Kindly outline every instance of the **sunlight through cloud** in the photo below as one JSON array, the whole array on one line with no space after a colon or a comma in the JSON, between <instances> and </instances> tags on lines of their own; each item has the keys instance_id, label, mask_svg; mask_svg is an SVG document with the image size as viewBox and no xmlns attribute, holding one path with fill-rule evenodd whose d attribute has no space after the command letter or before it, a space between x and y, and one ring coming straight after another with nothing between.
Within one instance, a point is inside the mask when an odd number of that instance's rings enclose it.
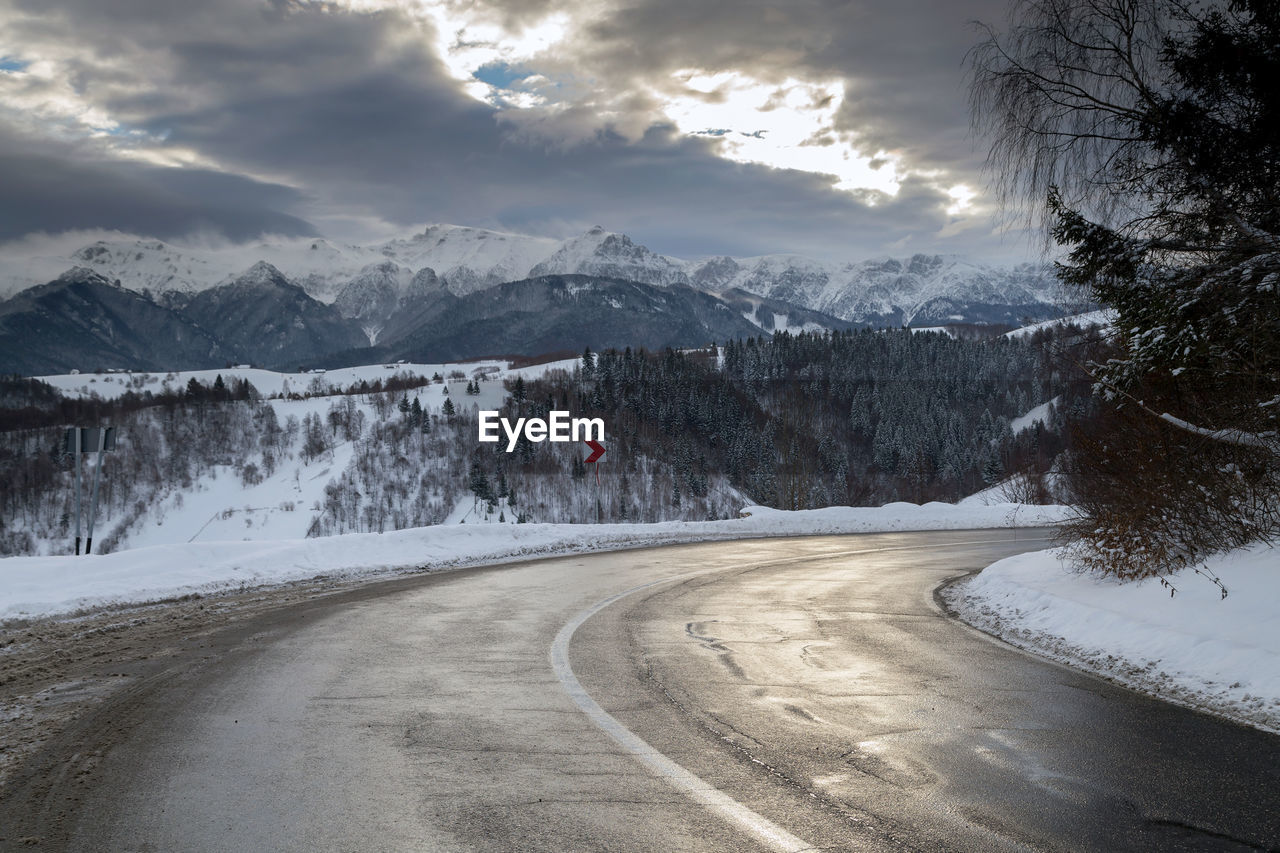
<instances>
[{"instance_id":1,"label":"sunlight through cloud","mask_svg":"<svg viewBox=\"0 0 1280 853\"><path fill-rule=\"evenodd\" d=\"M836 187L845 190L873 190L894 196L902 178L896 160L883 151L868 156L857 151L849 134L836 129L836 115L844 99L844 84L838 80L816 82L789 78L778 84L764 83L738 71L709 74L694 68L674 73L675 88L652 93L663 103L663 111L683 133L715 137L721 155L734 161L836 176Z\"/></svg>"},{"instance_id":2,"label":"sunlight through cloud","mask_svg":"<svg viewBox=\"0 0 1280 853\"><path fill-rule=\"evenodd\" d=\"M962 184L958 184L947 189L948 196L953 199L953 203L945 210L948 214L954 216L965 212L970 209L977 194L969 186Z\"/></svg>"}]
</instances>

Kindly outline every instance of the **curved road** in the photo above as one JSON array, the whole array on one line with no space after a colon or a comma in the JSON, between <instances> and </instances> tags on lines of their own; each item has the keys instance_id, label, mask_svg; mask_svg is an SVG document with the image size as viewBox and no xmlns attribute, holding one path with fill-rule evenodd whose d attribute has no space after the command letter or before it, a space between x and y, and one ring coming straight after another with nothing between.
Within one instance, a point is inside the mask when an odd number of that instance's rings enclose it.
<instances>
[{"instance_id":1,"label":"curved road","mask_svg":"<svg viewBox=\"0 0 1280 853\"><path fill-rule=\"evenodd\" d=\"M152 679L91 722L114 744L96 765L31 808L67 812L71 850L165 851L966 850L1275 850L1280 843L1280 739L1144 697L1016 651L944 616L932 594L942 581L1043 543L1033 532L967 531L711 543L547 560L395 581L285 611L238 635L216 664Z\"/></svg>"}]
</instances>

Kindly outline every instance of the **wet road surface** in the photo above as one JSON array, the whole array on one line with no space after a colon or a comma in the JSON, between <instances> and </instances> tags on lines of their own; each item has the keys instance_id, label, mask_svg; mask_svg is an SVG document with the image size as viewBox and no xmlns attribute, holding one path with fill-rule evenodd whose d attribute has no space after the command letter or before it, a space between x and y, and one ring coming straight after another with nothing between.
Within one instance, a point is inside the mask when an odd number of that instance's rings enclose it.
<instances>
[{"instance_id":1,"label":"wet road surface","mask_svg":"<svg viewBox=\"0 0 1280 853\"><path fill-rule=\"evenodd\" d=\"M243 634L212 664L149 680L93 722L113 743L92 767L47 795L64 810L65 839L45 839L45 849L145 851L986 850L1266 850L1280 847L1280 739L1144 697L1014 650L946 617L933 598L940 582L1042 543L1034 532L966 531L710 543L556 559L398 581L275 616Z\"/></svg>"}]
</instances>

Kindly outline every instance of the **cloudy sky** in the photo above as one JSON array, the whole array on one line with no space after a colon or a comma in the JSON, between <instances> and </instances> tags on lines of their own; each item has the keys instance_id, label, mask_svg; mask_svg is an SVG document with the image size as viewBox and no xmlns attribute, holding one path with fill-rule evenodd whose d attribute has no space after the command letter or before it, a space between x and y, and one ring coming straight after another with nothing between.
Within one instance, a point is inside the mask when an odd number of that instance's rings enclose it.
<instances>
[{"instance_id":1,"label":"cloudy sky","mask_svg":"<svg viewBox=\"0 0 1280 853\"><path fill-rule=\"evenodd\" d=\"M996 228L981 169L982 149L969 137L962 60L977 37L970 21L1003 22L1006 0L338 0L328 3L299 0L0 0L0 242L35 232L111 229L165 239L246 240L265 234L312 235L359 243L402 235L425 223L449 222L564 238L596 224L627 233L656 250L685 257L786 251L843 259L921 251L953 251L1000 261L1025 256L1029 244Z\"/></svg>"}]
</instances>

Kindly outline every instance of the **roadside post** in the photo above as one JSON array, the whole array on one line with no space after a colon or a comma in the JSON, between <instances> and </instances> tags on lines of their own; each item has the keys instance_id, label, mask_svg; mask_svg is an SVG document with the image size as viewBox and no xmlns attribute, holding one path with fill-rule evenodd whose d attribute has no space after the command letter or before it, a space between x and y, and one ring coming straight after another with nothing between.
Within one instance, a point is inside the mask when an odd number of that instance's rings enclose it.
<instances>
[{"instance_id":1,"label":"roadside post","mask_svg":"<svg viewBox=\"0 0 1280 853\"><path fill-rule=\"evenodd\" d=\"M75 454L75 554L80 555L81 535L81 511L82 493L81 456L86 453L95 453L97 457L91 490L91 497L88 517L87 536L84 553L88 555L91 551L96 515L97 498L104 460L102 453L115 448L115 427L104 428L67 428L64 437L64 451Z\"/></svg>"},{"instance_id":2,"label":"roadside post","mask_svg":"<svg viewBox=\"0 0 1280 853\"><path fill-rule=\"evenodd\" d=\"M81 432L79 428L67 428L64 437L64 452L74 454L75 474L75 498L74 502L75 526L75 554L80 555L81 533Z\"/></svg>"}]
</instances>

